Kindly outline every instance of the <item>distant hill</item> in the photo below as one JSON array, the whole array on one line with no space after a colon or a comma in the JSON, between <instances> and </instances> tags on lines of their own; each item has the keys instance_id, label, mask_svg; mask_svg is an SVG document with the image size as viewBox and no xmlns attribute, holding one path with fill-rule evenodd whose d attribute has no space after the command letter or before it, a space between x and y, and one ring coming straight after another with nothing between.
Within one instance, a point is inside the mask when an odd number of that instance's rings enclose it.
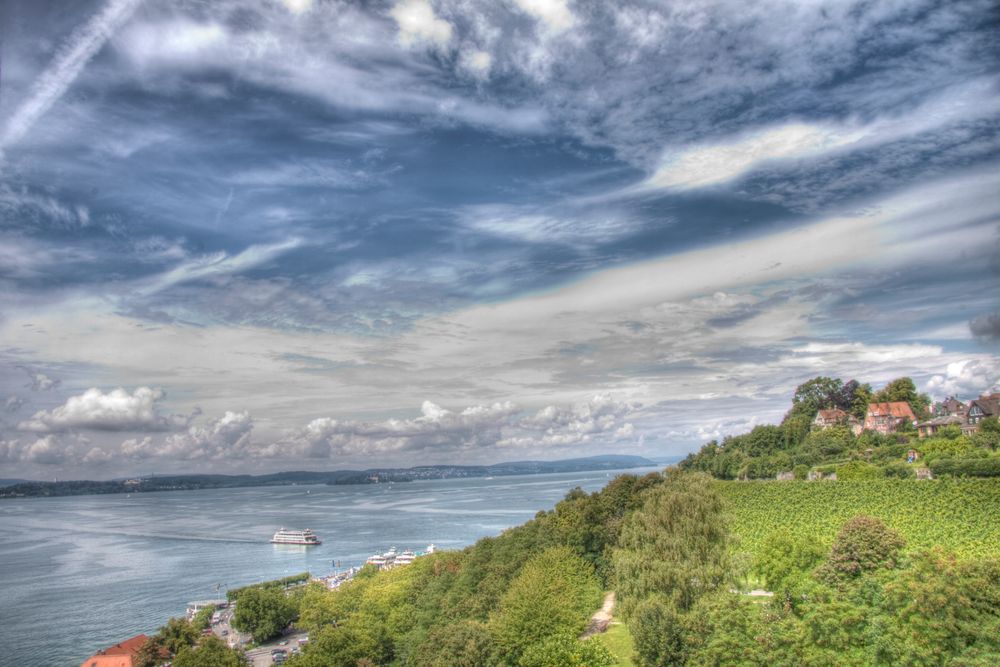
<instances>
[{"instance_id":1,"label":"distant hill","mask_svg":"<svg viewBox=\"0 0 1000 667\"><path fill-rule=\"evenodd\" d=\"M291 471L259 475L192 474L159 476L130 480L93 481L89 480L46 482L15 480L0 489L0 497L24 497L122 493L263 486L278 486L302 484L363 484L393 482L409 482L419 480L608 470L655 466L655 462L639 456L621 455L603 455L590 457L550 461L519 461L477 466L435 465L406 468L375 468L363 470L313 471Z\"/></svg>"},{"instance_id":2,"label":"distant hill","mask_svg":"<svg viewBox=\"0 0 1000 667\"><path fill-rule=\"evenodd\" d=\"M19 479L0 479L0 487L4 487L16 485L16 484L29 483L31 480Z\"/></svg>"}]
</instances>

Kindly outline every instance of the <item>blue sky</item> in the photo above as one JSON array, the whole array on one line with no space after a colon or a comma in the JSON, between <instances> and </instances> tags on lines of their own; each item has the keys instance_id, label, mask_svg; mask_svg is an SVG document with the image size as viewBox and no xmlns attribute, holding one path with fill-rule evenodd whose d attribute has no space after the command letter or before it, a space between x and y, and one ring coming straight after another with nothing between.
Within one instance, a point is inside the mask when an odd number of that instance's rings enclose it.
<instances>
[{"instance_id":1,"label":"blue sky","mask_svg":"<svg viewBox=\"0 0 1000 667\"><path fill-rule=\"evenodd\" d=\"M979 395L1000 380L1000 81L995 37L1000 15L994 2L586 2L582 0L477 0L164 2L131 0L45 2L9 0L0 14L0 477L105 477L153 471L262 471L565 457L610 452L663 456L684 453L708 439L780 419L795 385L820 373L879 384L906 373L934 397Z\"/></svg>"}]
</instances>

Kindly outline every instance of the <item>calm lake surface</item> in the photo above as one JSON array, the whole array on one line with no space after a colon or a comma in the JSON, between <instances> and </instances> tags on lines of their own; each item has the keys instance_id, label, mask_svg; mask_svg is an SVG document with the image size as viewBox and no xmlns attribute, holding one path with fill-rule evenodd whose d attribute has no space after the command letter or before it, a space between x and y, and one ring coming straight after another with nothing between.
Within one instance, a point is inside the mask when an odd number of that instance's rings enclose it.
<instances>
[{"instance_id":1,"label":"calm lake surface","mask_svg":"<svg viewBox=\"0 0 1000 667\"><path fill-rule=\"evenodd\" d=\"M539 509L550 509L575 485L592 492L604 486L618 472L593 472L429 481L378 485L258 487L254 488L7 500L0 501L0 592L0 665L23 667L76 666L91 653L141 632L151 634L171 616L183 616L187 601L223 597L225 589L306 571L319 575L330 573L335 559L346 567L393 546L423 550L432 542L440 549L457 549L532 518ZM314 529L324 544L309 548L268 544L271 535L280 527ZM642 474L659 468L640 468L622 472Z\"/></svg>"}]
</instances>

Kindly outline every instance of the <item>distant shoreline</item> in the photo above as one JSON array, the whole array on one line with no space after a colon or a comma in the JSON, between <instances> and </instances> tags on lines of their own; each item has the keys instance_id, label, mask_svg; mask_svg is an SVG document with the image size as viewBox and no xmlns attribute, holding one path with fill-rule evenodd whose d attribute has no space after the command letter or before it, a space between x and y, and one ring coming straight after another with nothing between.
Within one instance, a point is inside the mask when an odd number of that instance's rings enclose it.
<instances>
[{"instance_id":1,"label":"distant shoreline","mask_svg":"<svg viewBox=\"0 0 1000 667\"><path fill-rule=\"evenodd\" d=\"M393 482L410 482L418 480L462 478L611 470L662 465L644 457L625 455L601 455L597 456L551 461L518 461L479 466L435 465L404 468L375 468L364 470L343 470L322 472L294 471L257 475L167 475L103 481L79 480L48 482L23 482L0 488L0 498L48 497L230 488L311 484L343 485L350 484L373 484Z\"/></svg>"}]
</instances>

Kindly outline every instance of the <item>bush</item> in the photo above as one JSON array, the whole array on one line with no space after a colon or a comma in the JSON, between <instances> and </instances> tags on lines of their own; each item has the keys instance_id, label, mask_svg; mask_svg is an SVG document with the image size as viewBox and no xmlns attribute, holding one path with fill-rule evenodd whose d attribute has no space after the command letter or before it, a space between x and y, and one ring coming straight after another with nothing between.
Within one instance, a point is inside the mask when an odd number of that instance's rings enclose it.
<instances>
[{"instance_id":1,"label":"bush","mask_svg":"<svg viewBox=\"0 0 1000 667\"><path fill-rule=\"evenodd\" d=\"M785 532L775 532L765 538L754 566L754 570L763 577L769 589L773 591L796 590L807 580L811 572L824 558L826 551L820 543L812 536L795 537Z\"/></svg>"},{"instance_id":2,"label":"bush","mask_svg":"<svg viewBox=\"0 0 1000 667\"><path fill-rule=\"evenodd\" d=\"M464 620L440 626L431 631L427 639L420 647L416 655L416 663L428 667L476 667L492 663L493 644L491 636L486 625L475 621Z\"/></svg>"},{"instance_id":3,"label":"bush","mask_svg":"<svg viewBox=\"0 0 1000 667\"><path fill-rule=\"evenodd\" d=\"M995 456L990 458L970 459L959 459L943 458L931 462L929 466L935 476L982 477L1000 477L1000 457Z\"/></svg>"},{"instance_id":4,"label":"bush","mask_svg":"<svg viewBox=\"0 0 1000 667\"><path fill-rule=\"evenodd\" d=\"M904 479L910 479L915 477L914 469L906 464L899 462L895 462L887 465L882 469L886 477Z\"/></svg>"},{"instance_id":5,"label":"bush","mask_svg":"<svg viewBox=\"0 0 1000 667\"><path fill-rule=\"evenodd\" d=\"M838 480L863 480L878 479L885 476L881 469L864 461L856 460L837 467L836 470Z\"/></svg>"},{"instance_id":6,"label":"bush","mask_svg":"<svg viewBox=\"0 0 1000 667\"><path fill-rule=\"evenodd\" d=\"M599 639L580 640L571 634L559 634L541 643L530 646L525 652L518 663L519 667L612 667L615 663L615 658Z\"/></svg>"},{"instance_id":7,"label":"bush","mask_svg":"<svg viewBox=\"0 0 1000 667\"><path fill-rule=\"evenodd\" d=\"M849 520L837 535L828 559L817 571L818 578L832 584L842 583L866 573L881 569L892 569L896 567L899 553L906 541L895 531L889 528L880 520L874 517L862 515Z\"/></svg>"}]
</instances>

